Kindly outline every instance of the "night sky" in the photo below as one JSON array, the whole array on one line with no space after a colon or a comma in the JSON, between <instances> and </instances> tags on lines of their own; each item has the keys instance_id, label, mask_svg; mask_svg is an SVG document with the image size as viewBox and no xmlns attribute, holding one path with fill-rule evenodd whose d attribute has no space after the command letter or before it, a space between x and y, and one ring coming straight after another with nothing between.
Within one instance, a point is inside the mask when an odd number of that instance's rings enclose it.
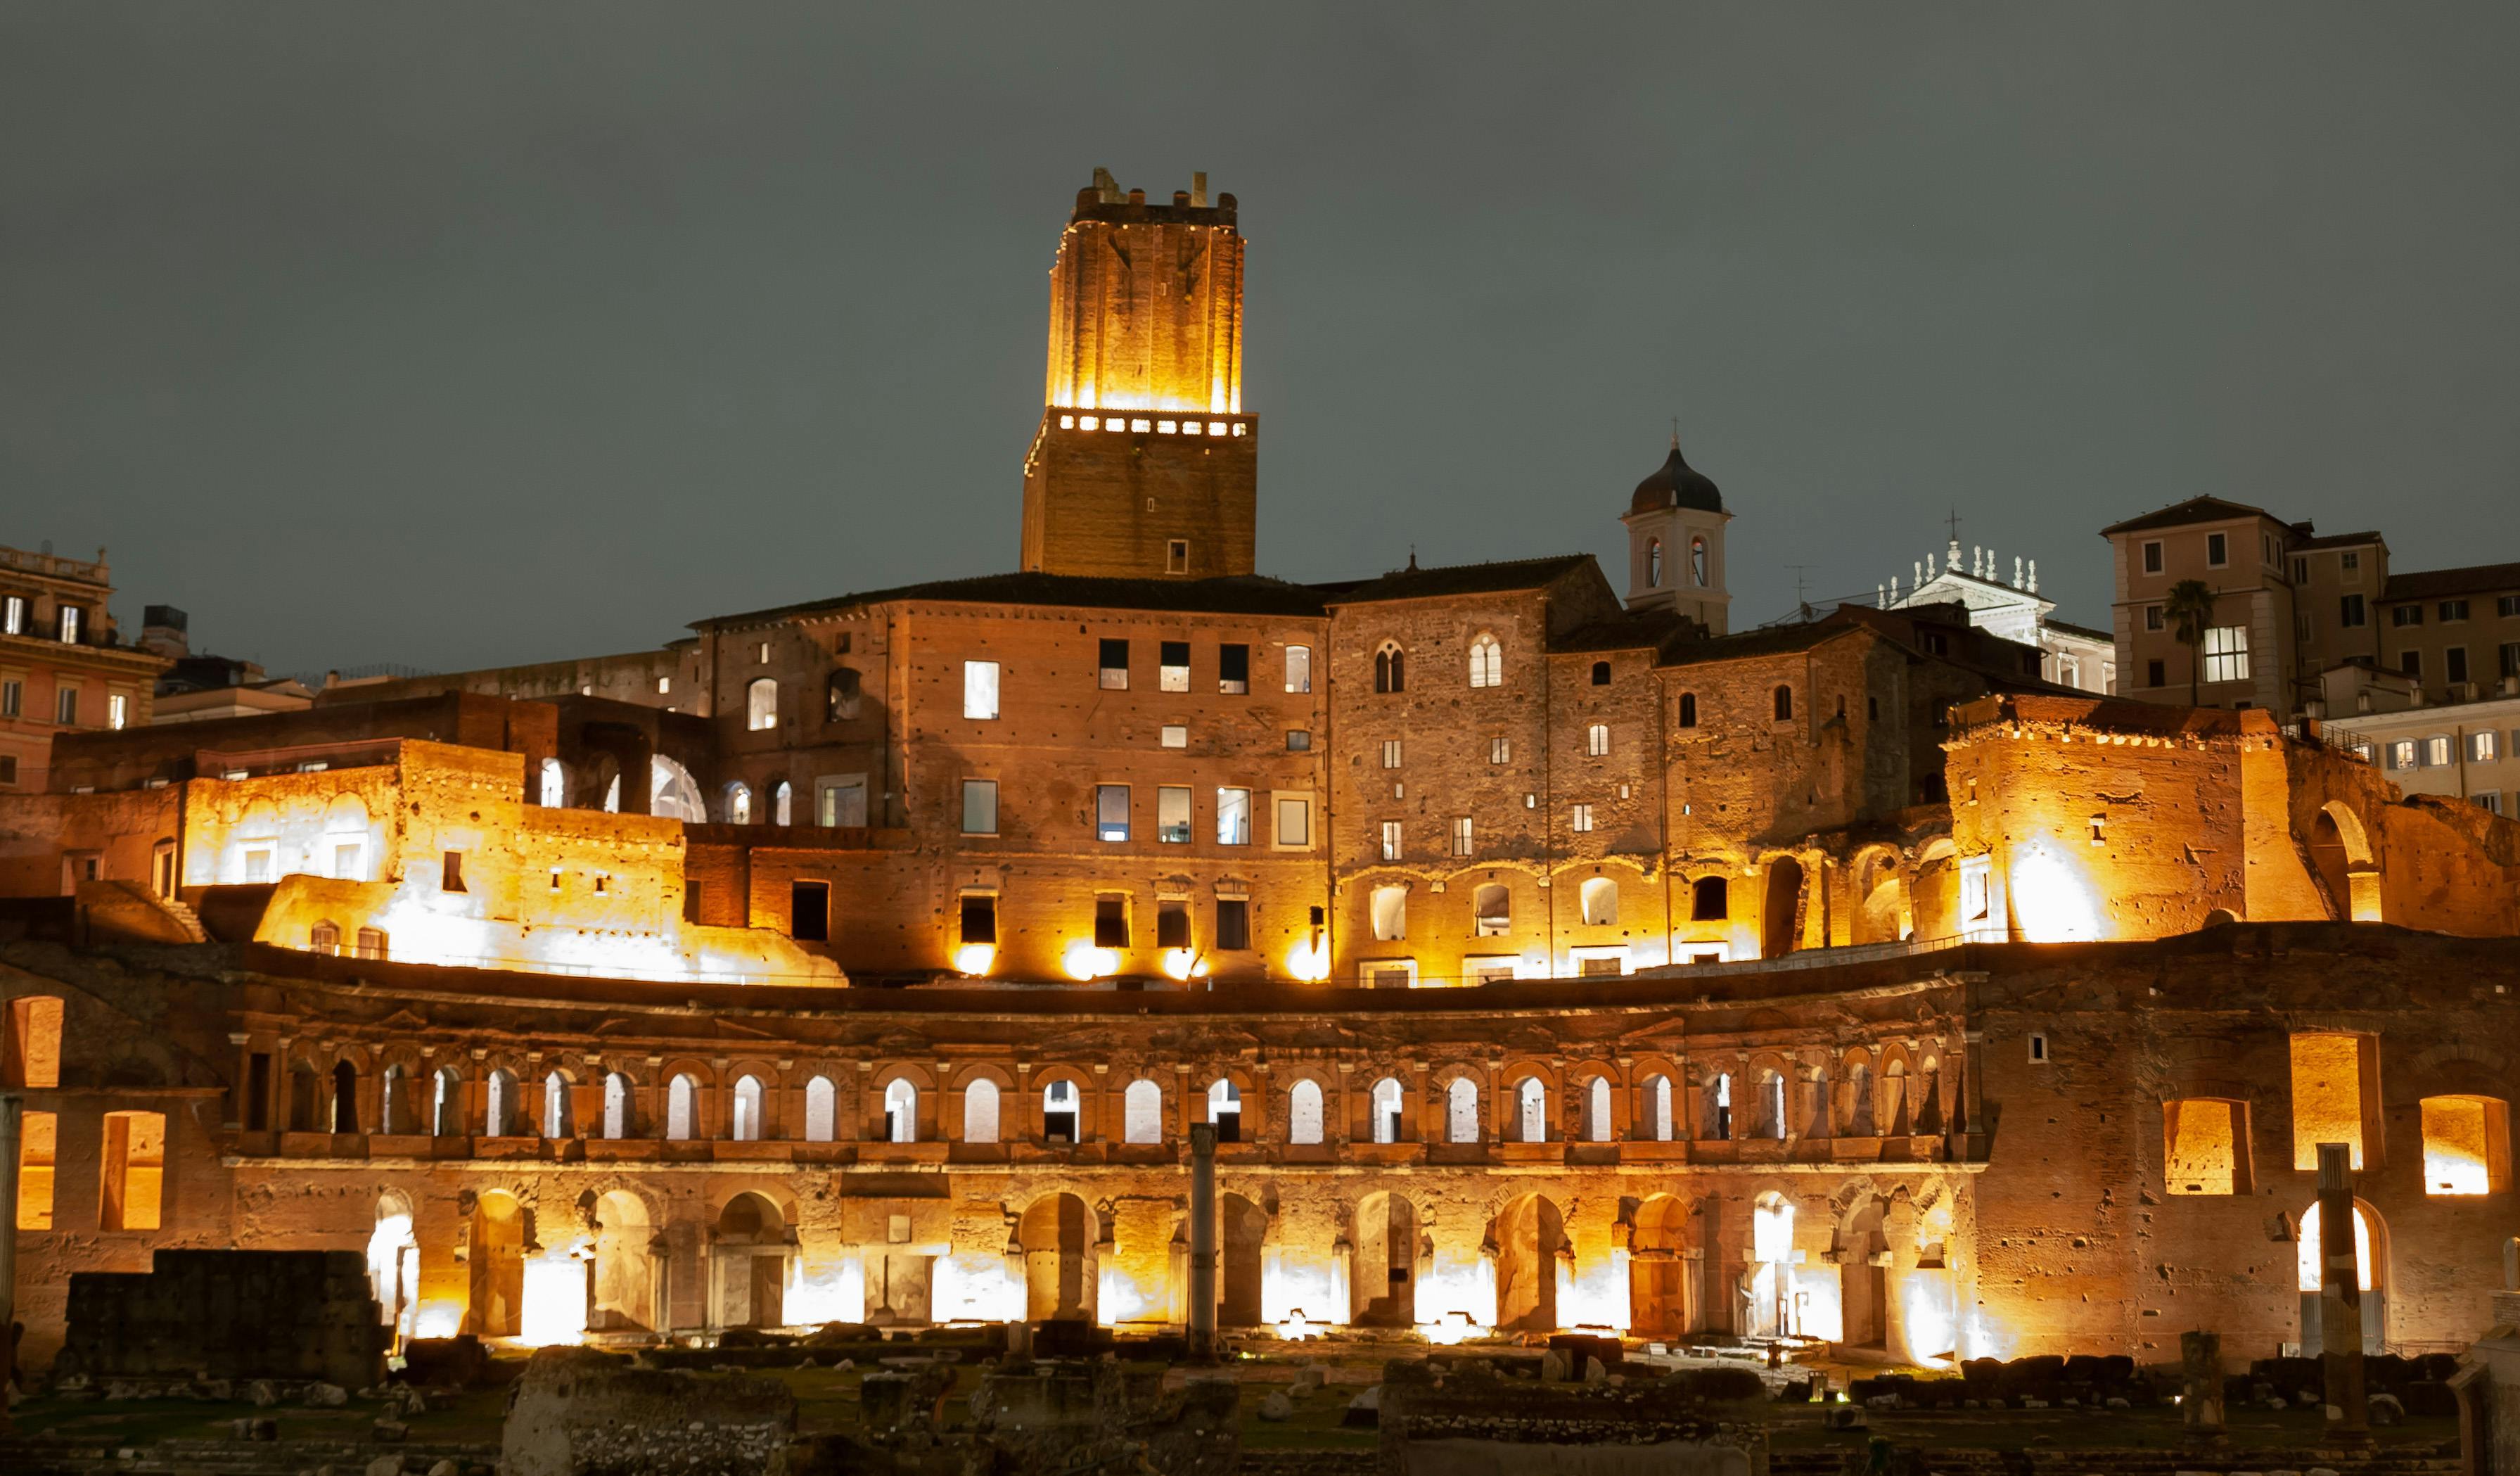
<instances>
[{"instance_id":1,"label":"night sky","mask_svg":"<svg viewBox=\"0 0 2520 1476\"><path fill-rule=\"evenodd\" d=\"M151 601L188 608L196 645L296 672L389 662L439 669L641 649L710 614L1014 566L1022 451L1040 414L1047 270L1073 196L1099 164L1161 201L1198 169L1238 200L1249 252L1244 407L1261 415L1261 570L1298 580L1582 549L1623 559L1619 514L1680 417L1688 456L1727 495L1736 628L1785 613L1800 564L1814 597L1868 592L1947 536L2036 559L2064 619L2107 625L2106 523L2200 492L2256 503L2329 531L2381 527L2400 570L2520 558L2519 6L1177 6L97 4L0 4L0 544L112 555L127 633Z\"/></svg>"}]
</instances>

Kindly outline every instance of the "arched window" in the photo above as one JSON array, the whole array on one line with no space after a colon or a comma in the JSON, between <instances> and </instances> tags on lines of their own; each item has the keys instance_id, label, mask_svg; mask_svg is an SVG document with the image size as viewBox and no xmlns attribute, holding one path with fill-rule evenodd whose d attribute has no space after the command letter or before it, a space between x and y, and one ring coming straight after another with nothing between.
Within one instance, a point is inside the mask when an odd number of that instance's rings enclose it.
<instances>
[{"instance_id":1,"label":"arched window","mask_svg":"<svg viewBox=\"0 0 2520 1476\"><path fill-rule=\"evenodd\" d=\"M320 954L338 954L341 932L337 924L329 920L320 920L310 928L310 949Z\"/></svg>"},{"instance_id":2,"label":"arched window","mask_svg":"<svg viewBox=\"0 0 2520 1476\"><path fill-rule=\"evenodd\" d=\"M1320 1144L1324 1139L1324 1098L1320 1085L1308 1079L1296 1082L1289 1092L1288 1141L1293 1144Z\"/></svg>"},{"instance_id":3,"label":"arched window","mask_svg":"<svg viewBox=\"0 0 2520 1476\"><path fill-rule=\"evenodd\" d=\"M1728 1074L1717 1074L1708 1084L1706 1091L1706 1136L1714 1140L1728 1140L1732 1138L1732 1077Z\"/></svg>"},{"instance_id":4,"label":"arched window","mask_svg":"<svg viewBox=\"0 0 2520 1476\"><path fill-rule=\"evenodd\" d=\"M745 1075L738 1079L732 1093L731 1137L737 1141L755 1141L762 1136L763 1097L762 1084L756 1077Z\"/></svg>"},{"instance_id":5,"label":"arched window","mask_svg":"<svg viewBox=\"0 0 2520 1476\"><path fill-rule=\"evenodd\" d=\"M792 824L792 809L793 790L789 783L783 780L773 790L772 824L784 826Z\"/></svg>"},{"instance_id":6,"label":"arched window","mask_svg":"<svg viewBox=\"0 0 2520 1476\"><path fill-rule=\"evenodd\" d=\"M722 810L725 823L742 825L752 823L752 794L749 786L740 780L725 786Z\"/></svg>"},{"instance_id":7,"label":"arched window","mask_svg":"<svg viewBox=\"0 0 2520 1476\"><path fill-rule=\"evenodd\" d=\"M618 1140L629 1136L632 1119L632 1090L629 1079L620 1072L607 1074L604 1082L603 1135L606 1139Z\"/></svg>"},{"instance_id":8,"label":"arched window","mask_svg":"<svg viewBox=\"0 0 2520 1476\"><path fill-rule=\"evenodd\" d=\"M1481 1140L1477 1086L1468 1077L1454 1078L1447 1087L1447 1141L1453 1143L1475 1143Z\"/></svg>"},{"instance_id":9,"label":"arched window","mask_svg":"<svg viewBox=\"0 0 2520 1476\"><path fill-rule=\"evenodd\" d=\"M381 1079L381 1109L379 1119L379 1130L387 1134L402 1134L410 1131L407 1072L400 1064L387 1066Z\"/></svg>"},{"instance_id":10,"label":"arched window","mask_svg":"<svg viewBox=\"0 0 2520 1476\"><path fill-rule=\"evenodd\" d=\"M1612 1141L1612 1089L1607 1076L1592 1077L1587 1089L1584 1123L1586 1140L1594 1143Z\"/></svg>"},{"instance_id":11,"label":"arched window","mask_svg":"<svg viewBox=\"0 0 2520 1476\"><path fill-rule=\"evenodd\" d=\"M1385 1078L1375 1083L1370 1095L1372 1135L1372 1140L1377 1143L1394 1143L1401 1140L1404 1106L1404 1093L1401 1084L1395 1079Z\"/></svg>"},{"instance_id":12,"label":"arched window","mask_svg":"<svg viewBox=\"0 0 2520 1476\"><path fill-rule=\"evenodd\" d=\"M669 1083L665 1133L668 1139L680 1141L695 1137L698 1101L698 1083L690 1074L678 1074Z\"/></svg>"},{"instance_id":13,"label":"arched window","mask_svg":"<svg viewBox=\"0 0 2520 1476\"><path fill-rule=\"evenodd\" d=\"M1510 931L1510 903L1508 887L1501 883L1480 884L1474 891L1474 937L1505 937Z\"/></svg>"},{"instance_id":14,"label":"arched window","mask_svg":"<svg viewBox=\"0 0 2520 1476\"><path fill-rule=\"evenodd\" d=\"M488 1079L486 1122L487 1136L504 1137L514 1135L518 1082L513 1074L504 1069L493 1070Z\"/></svg>"},{"instance_id":15,"label":"arched window","mask_svg":"<svg viewBox=\"0 0 2520 1476\"><path fill-rule=\"evenodd\" d=\"M1597 661L1592 665L1591 677L1592 684L1598 686L1605 686L1612 683L1612 665L1606 661Z\"/></svg>"},{"instance_id":16,"label":"arched window","mask_svg":"<svg viewBox=\"0 0 2520 1476\"><path fill-rule=\"evenodd\" d=\"M1784 1080L1781 1074L1772 1069L1763 1069L1758 1078L1760 1137L1782 1141L1787 1135L1787 1116Z\"/></svg>"},{"instance_id":17,"label":"arched window","mask_svg":"<svg viewBox=\"0 0 2520 1476\"><path fill-rule=\"evenodd\" d=\"M1377 941L1403 941L1406 936L1406 907L1408 889L1402 885L1373 888L1371 895L1371 910L1373 938Z\"/></svg>"},{"instance_id":18,"label":"arched window","mask_svg":"<svg viewBox=\"0 0 2520 1476\"><path fill-rule=\"evenodd\" d=\"M1875 1105L1873 1097L1872 1076L1868 1066L1859 1063L1850 1067L1847 1075L1849 1097L1849 1115L1848 1135L1860 1137L1875 1135Z\"/></svg>"},{"instance_id":19,"label":"arched window","mask_svg":"<svg viewBox=\"0 0 2520 1476\"><path fill-rule=\"evenodd\" d=\"M1492 634L1482 633L1473 639L1469 648L1469 685L1473 688L1495 687L1502 685L1502 646Z\"/></svg>"},{"instance_id":20,"label":"arched window","mask_svg":"<svg viewBox=\"0 0 2520 1476\"><path fill-rule=\"evenodd\" d=\"M836 1087L828 1076L817 1075L809 1080L804 1090L804 1140L811 1142L830 1142L835 1139Z\"/></svg>"},{"instance_id":21,"label":"arched window","mask_svg":"<svg viewBox=\"0 0 2520 1476\"><path fill-rule=\"evenodd\" d=\"M1659 539L1650 539L1647 546L1647 582L1650 587L1660 587L1663 582L1664 573L1663 565L1664 561L1663 547Z\"/></svg>"},{"instance_id":22,"label":"arched window","mask_svg":"<svg viewBox=\"0 0 2520 1476\"><path fill-rule=\"evenodd\" d=\"M1701 589L1709 584L1708 568L1708 551L1706 541L1703 536L1692 536L1690 549L1691 571L1694 584Z\"/></svg>"},{"instance_id":23,"label":"arched window","mask_svg":"<svg viewBox=\"0 0 2520 1476\"><path fill-rule=\"evenodd\" d=\"M1596 876L1585 880L1580 889L1582 922L1590 926L1615 926L1618 919L1618 887L1613 879Z\"/></svg>"},{"instance_id":24,"label":"arched window","mask_svg":"<svg viewBox=\"0 0 2520 1476\"><path fill-rule=\"evenodd\" d=\"M994 1144L999 1140L1001 1092L995 1082L985 1078L975 1078L965 1087L964 1098L963 1141L968 1144Z\"/></svg>"},{"instance_id":25,"label":"arched window","mask_svg":"<svg viewBox=\"0 0 2520 1476\"><path fill-rule=\"evenodd\" d=\"M1124 1092L1124 1142L1132 1144L1154 1144L1162 1141L1162 1088L1153 1080L1141 1079L1131 1083Z\"/></svg>"},{"instance_id":26,"label":"arched window","mask_svg":"<svg viewBox=\"0 0 2520 1476\"><path fill-rule=\"evenodd\" d=\"M771 677L758 677L749 683L746 690L746 724L748 730L759 731L776 728L778 721L778 682Z\"/></svg>"},{"instance_id":27,"label":"arched window","mask_svg":"<svg viewBox=\"0 0 2520 1476\"><path fill-rule=\"evenodd\" d=\"M1698 878L1691 885L1691 919L1695 921L1726 920L1729 916L1729 885L1727 879L1719 876Z\"/></svg>"},{"instance_id":28,"label":"arched window","mask_svg":"<svg viewBox=\"0 0 2520 1476\"><path fill-rule=\"evenodd\" d=\"M840 666L832 672L827 681L827 720L835 722L853 719L860 715L862 696L862 673L854 669Z\"/></svg>"},{"instance_id":29,"label":"arched window","mask_svg":"<svg viewBox=\"0 0 2520 1476\"><path fill-rule=\"evenodd\" d=\"M1374 691L1378 693L1397 693L1405 690L1405 654L1395 642L1385 642L1377 651L1374 658Z\"/></svg>"},{"instance_id":30,"label":"arched window","mask_svg":"<svg viewBox=\"0 0 2520 1476\"><path fill-rule=\"evenodd\" d=\"M1081 1099L1074 1083L1061 1079L1050 1083L1044 1087L1043 1100L1044 1139L1049 1142L1072 1144L1079 1139Z\"/></svg>"},{"instance_id":31,"label":"arched window","mask_svg":"<svg viewBox=\"0 0 2520 1476\"><path fill-rule=\"evenodd\" d=\"M556 1070L548 1074L543 1084L543 1106L541 1135L548 1139L563 1139L572 1135L570 1084L566 1077Z\"/></svg>"},{"instance_id":32,"label":"arched window","mask_svg":"<svg viewBox=\"0 0 2520 1476\"><path fill-rule=\"evenodd\" d=\"M1236 1142L1240 1140L1240 1103L1238 1089L1230 1079L1220 1079L1212 1084L1208 1096L1209 1120L1216 1128L1218 1142Z\"/></svg>"},{"instance_id":33,"label":"arched window","mask_svg":"<svg viewBox=\"0 0 2520 1476\"><path fill-rule=\"evenodd\" d=\"M1647 1134L1653 1141L1672 1141L1674 1129L1672 1083L1668 1077L1658 1073L1647 1077L1644 1091L1645 1122L1644 1128Z\"/></svg>"},{"instance_id":34,"label":"arched window","mask_svg":"<svg viewBox=\"0 0 2520 1476\"><path fill-rule=\"evenodd\" d=\"M1697 699L1693 692L1684 692L1679 696L1677 722L1678 727L1692 728L1698 724Z\"/></svg>"},{"instance_id":35,"label":"arched window","mask_svg":"<svg viewBox=\"0 0 2520 1476\"><path fill-rule=\"evenodd\" d=\"M538 802L542 807L556 808L564 807L566 802L566 786L565 769L558 758L545 758L540 761Z\"/></svg>"},{"instance_id":36,"label":"arched window","mask_svg":"<svg viewBox=\"0 0 2520 1476\"><path fill-rule=\"evenodd\" d=\"M358 1131L357 1072L349 1061L337 1061L332 1073L332 1091L331 1131L338 1133L354 1133Z\"/></svg>"},{"instance_id":37,"label":"arched window","mask_svg":"<svg viewBox=\"0 0 2520 1476\"><path fill-rule=\"evenodd\" d=\"M1773 710L1775 718L1778 720L1787 720L1793 717L1793 694L1790 685L1780 684L1775 688L1773 695Z\"/></svg>"},{"instance_id":38,"label":"arched window","mask_svg":"<svg viewBox=\"0 0 2520 1476\"><path fill-rule=\"evenodd\" d=\"M896 1143L910 1143L918 1140L918 1088L908 1080L896 1078L886 1085L884 1096L887 1130L886 1140Z\"/></svg>"},{"instance_id":39,"label":"arched window","mask_svg":"<svg viewBox=\"0 0 2520 1476\"><path fill-rule=\"evenodd\" d=\"M431 1130L433 1136L462 1136L465 1129L461 1100L461 1077L455 1068L447 1067L435 1072L433 1080L431 1109Z\"/></svg>"},{"instance_id":40,"label":"arched window","mask_svg":"<svg viewBox=\"0 0 2520 1476\"><path fill-rule=\"evenodd\" d=\"M356 957L381 960L387 958L387 936L383 931L371 927L362 927L356 933Z\"/></svg>"},{"instance_id":41,"label":"arched window","mask_svg":"<svg viewBox=\"0 0 2520 1476\"><path fill-rule=\"evenodd\" d=\"M1516 1135L1519 1141L1531 1143L1548 1141L1547 1107L1547 1092L1545 1084L1536 1077L1525 1077L1515 1084Z\"/></svg>"}]
</instances>

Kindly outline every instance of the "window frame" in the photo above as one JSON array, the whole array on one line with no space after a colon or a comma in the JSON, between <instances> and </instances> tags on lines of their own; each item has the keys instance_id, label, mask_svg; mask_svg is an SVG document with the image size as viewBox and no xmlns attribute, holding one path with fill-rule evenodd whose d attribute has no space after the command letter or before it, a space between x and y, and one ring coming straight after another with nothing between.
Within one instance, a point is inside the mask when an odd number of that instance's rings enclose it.
<instances>
[{"instance_id":1,"label":"window frame","mask_svg":"<svg viewBox=\"0 0 2520 1476\"><path fill-rule=\"evenodd\" d=\"M966 659L963 664L964 675L963 715L967 720L994 721L1000 719L1002 695L1000 663L992 660Z\"/></svg>"},{"instance_id":2,"label":"window frame","mask_svg":"<svg viewBox=\"0 0 2520 1476\"><path fill-rule=\"evenodd\" d=\"M995 836L1000 835L999 785L996 779L965 777L962 781L962 802L961 834L968 836ZM975 827L973 821L975 797L983 801L985 807L985 826Z\"/></svg>"}]
</instances>

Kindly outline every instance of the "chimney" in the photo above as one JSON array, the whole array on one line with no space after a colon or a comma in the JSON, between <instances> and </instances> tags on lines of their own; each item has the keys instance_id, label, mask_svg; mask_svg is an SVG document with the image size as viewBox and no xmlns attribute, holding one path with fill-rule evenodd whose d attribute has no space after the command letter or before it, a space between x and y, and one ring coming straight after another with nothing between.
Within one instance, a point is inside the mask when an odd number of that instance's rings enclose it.
<instances>
[{"instance_id":1,"label":"chimney","mask_svg":"<svg viewBox=\"0 0 2520 1476\"><path fill-rule=\"evenodd\" d=\"M1117 203L1121 193L1115 179L1106 168L1098 166L1094 171L1093 186L1100 201L1106 204Z\"/></svg>"},{"instance_id":2,"label":"chimney","mask_svg":"<svg viewBox=\"0 0 2520 1476\"><path fill-rule=\"evenodd\" d=\"M1196 208L1206 208L1208 204L1207 187L1207 177L1205 171L1193 171L1190 204Z\"/></svg>"}]
</instances>

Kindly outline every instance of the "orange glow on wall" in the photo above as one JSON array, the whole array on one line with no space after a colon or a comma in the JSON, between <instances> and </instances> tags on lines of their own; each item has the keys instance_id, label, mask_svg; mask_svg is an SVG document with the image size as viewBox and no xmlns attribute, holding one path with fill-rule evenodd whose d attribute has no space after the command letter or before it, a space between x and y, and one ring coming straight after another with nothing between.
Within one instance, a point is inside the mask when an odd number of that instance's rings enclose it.
<instances>
[{"instance_id":1,"label":"orange glow on wall","mask_svg":"<svg viewBox=\"0 0 2520 1476\"><path fill-rule=\"evenodd\" d=\"M2241 1138L2242 1108L2229 1100L2204 1098L2164 1102L2165 1182L2167 1192L2174 1195L2226 1195L2246 1191L2246 1176L2240 1164L2245 1145Z\"/></svg>"},{"instance_id":2,"label":"orange glow on wall","mask_svg":"<svg viewBox=\"0 0 2520 1476\"><path fill-rule=\"evenodd\" d=\"M2498 1099L2480 1096L2438 1096L2421 1099L2425 1194L2446 1196L2484 1195L2509 1186L2509 1131L2506 1105Z\"/></svg>"},{"instance_id":3,"label":"orange glow on wall","mask_svg":"<svg viewBox=\"0 0 2520 1476\"><path fill-rule=\"evenodd\" d=\"M2362 1169L2364 1159L2362 1068L2362 1038L2350 1035L2294 1035L2290 1040L2294 1159L2295 1170L2317 1171L2318 1143L2339 1142L2350 1145L2352 1168Z\"/></svg>"}]
</instances>

